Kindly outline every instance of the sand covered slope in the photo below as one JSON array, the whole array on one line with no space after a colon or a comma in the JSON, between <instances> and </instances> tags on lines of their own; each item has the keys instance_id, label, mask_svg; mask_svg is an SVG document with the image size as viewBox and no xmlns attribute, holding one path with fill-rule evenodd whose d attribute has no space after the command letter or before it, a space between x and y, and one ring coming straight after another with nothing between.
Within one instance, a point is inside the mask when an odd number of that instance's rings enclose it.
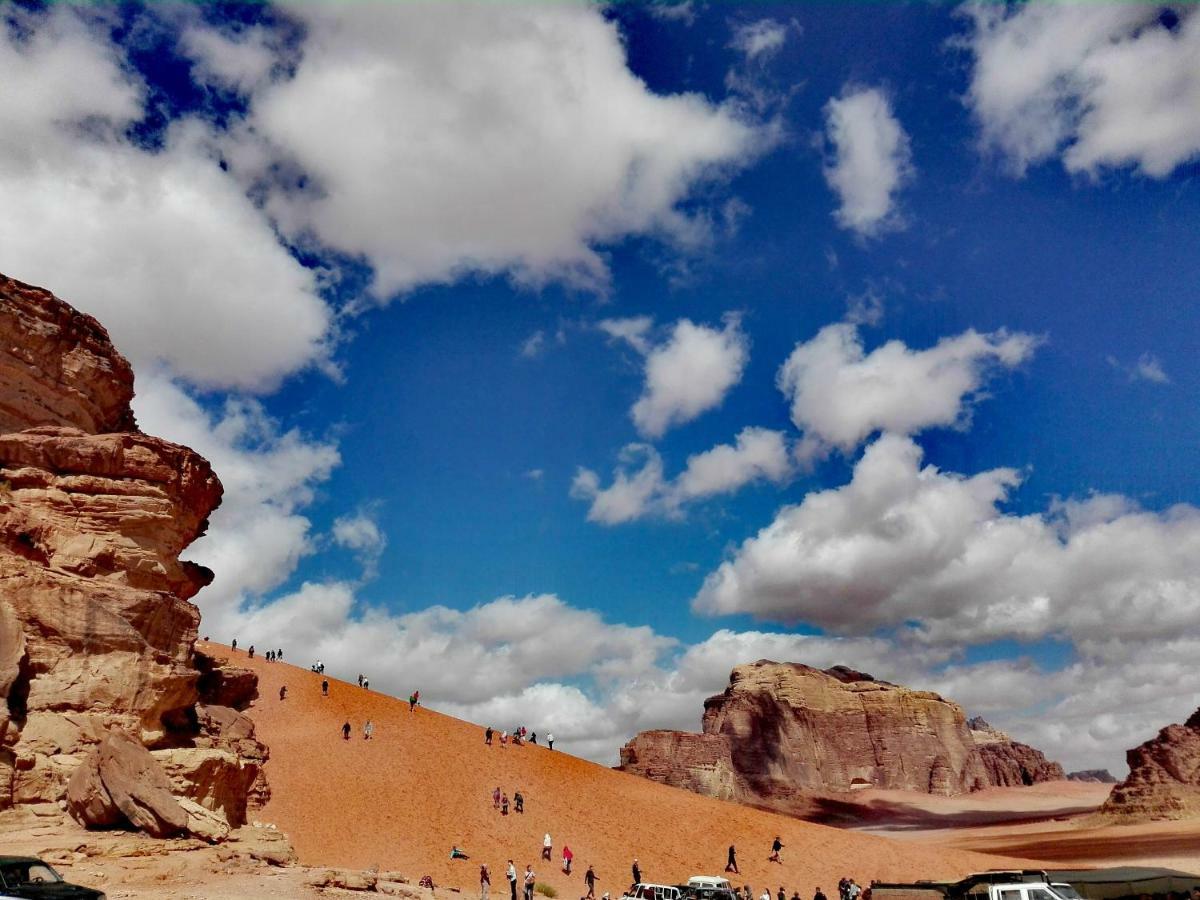
<instances>
[{"instance_id":1,"label":"sand covered slope","mask_svg":"<svg viewBox=\"0 0 1200 900\"><path fill-rule=\"evenodd\" d=\"M201 643L201 650L253 668L260 677L260 698L250 710L260 737L272 748L267 770L272 799L261 815L289 834L303 863L398 869L415 878L430 873L436 882L476 889L479 861L492 866L494 887L504 890L503 866L511 856L519 866L532 862L539 880L553 885L564 899L583 895L582 872L593 863L599 879L598 890L617 894L630 883L630 861L639 856L645 880L679 881L697 873L720 873L729 843L737 844L745 884L776 889L780 884L809 897L817 884L829 889L843 873L860 879L944 878L1006 864L997 857L893 843L888 839L828 828L662 786L573 757L568 748L484 746L482 728L424 709L410 715L407 703L331 678L330 698L321 698L320 677L289 664L247 660L243 652ZM526 797L526 813L504 818L492 808L491 793L496 785L511 795L519 788ZM559 871L563 841L574 850L576 871L569 879ZM768 846L777 833L785 845L782 865L767 863ZM549 830L555 846L553 864L539 860L543 834ZM457 842L472 856L469 862L451 862L448 850ZM360 731L367 717L376 723L375 740L364 742ZM347 718L355 728L351 742L342 741L339 728ZM289 697L280 702L277 690L286 683Z\"/></svg>"}]
</instances>

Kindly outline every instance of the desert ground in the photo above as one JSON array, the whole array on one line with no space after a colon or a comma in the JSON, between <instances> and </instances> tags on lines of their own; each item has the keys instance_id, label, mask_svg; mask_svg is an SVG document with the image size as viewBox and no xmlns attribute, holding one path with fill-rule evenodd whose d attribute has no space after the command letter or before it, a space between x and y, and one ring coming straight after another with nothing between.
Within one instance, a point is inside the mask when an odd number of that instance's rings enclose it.
<instances>
[{"instance_id":1,"label":"desert ground","mask_svg":"<svg viewBox=\"0 0 1200 900\"><path fill-rule=\"evenodd\" d=\"M330 676L330 697L321 697L320 676L286 663L269 663L219 645L200 643L200 650L254 669L260 678L260 698L249 711L272 754L266 770L273 797L260 816L290 836L303 864L400 870L415 879L429 873L437 884L477 892L479 863L490 864L494 889L505 893L504 868L511 857L520 871L530 862L538 878L567 899L584 895L583 872L592 864L598 877L597 893L619 894L631 881L630 865L637 856L645 881L679 882L694 874L722 872L729 844L737 845L742 883L774 891L781 885L808 898L818 884L828 890L845 874L866 883L873 879L950 878L975 870L1028 863L939 846L926 846L802 821L704 797L646 781L572 756L569 746L484 746L483 728L422 708L410 715L408 703ZM525 797L525 813L503 817L490 799L496 785L511 796L519 789ZM777 833L785 846L782 865L767 862L770 844ZM565 842L574 851L575 869L569 877L561 871L561 848ZM540 859L543 835L549 831L555 849L550 863ZM470 855L470 861L450 861L450 848L457 844ZM368 718L376 724L374 740L362 740L362 725ZM345 720L353 726L352 740L344 742L339 729ZM282 685L289 687L287 700L277 698Z\"/></svg>"}]
</instances>

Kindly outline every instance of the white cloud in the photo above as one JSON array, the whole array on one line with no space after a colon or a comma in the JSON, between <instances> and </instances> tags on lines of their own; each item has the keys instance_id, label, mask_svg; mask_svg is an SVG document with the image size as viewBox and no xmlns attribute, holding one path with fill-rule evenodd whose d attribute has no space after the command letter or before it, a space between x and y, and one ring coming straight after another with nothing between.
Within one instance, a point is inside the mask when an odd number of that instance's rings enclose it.
<instances>
[{"instance_id":1,"label":"white cloud","mask_svg":"<svg viewBox=\"0 0 1200 900\"><path fill-rule=\"evenodd\" d=\"M825 169L826 180L839 197L841 205L834 215L839 225L867 237L900 225L895 208L895 194L913 175L909 138L894 114L888 97L877 88L861 88L831 99L825 106L826 136L832 147L833 157Z\"/></svg>"},{"instance_id":2,"label":"white cloud","mask_svg":"<svg viewBox=\"0 0 1200 900\"><path fill-rule=\"evenodd\" d=\"M1163 367L1161 360L1154 354L1147 352L1141 355L1136 362L1131 365L1125 365L1113 356L1108 356L1107 361L1109 365L1125 374L1130 381L1142 380L1157 384L1170 384L1171 380Z\"/></svg>"},{"instance_id":3,"label":"white cloud","mask_svg":"<svg viewBox=\"0 0 1200 900\"><path fill-rule=\"evenodd\" d=\"M375 519L373 507L364 507L351 514L337 517L334 521L331 532L334 543L353 552L363 568L363 578L369 580L377 575L379 561L387 545L386 537Z\"/></svg>"},{"instance_id":4,"label":"white cloud","mask_svg":"<svg viewBox=\"0 0 1200 900\"><path fill-rule=\"evenodd\" d=\"M929 427L961 425L968 416L987 376L996 368L1013 368L1030 358L1039 341L1028 334L1003 332L981 334L972 330L942 340L927 350L912 350L895 339L866 354L856 325L839 323L827 326L808 342L798 344L780 369L777 382L790 403L792 421L805 435L805 450L812 456L831 446L849 453L877 430L911 435Z\"/></svg>"},{"instance_id":5,"label":"white cloud","mask_svg":"<svg viewBox=\"0 0 1200 900\"><path fill-rule=\"evenodd\" d=\"M866 449L848 485L809 494L799 505L782 508L772 523L746 542L708 578L695 600L696 610L712 614L751 613L765 618L808 622L844 633L869 633L880 627L905 628L915 640L948 647L1008 638L1036 640L1057 635L1076 642L1118 636L1127 641L1171 638L1200 614L1200 509L1181 505L1158 514L1142 510L1130 501L1102 495L1026 515L1005 514L1000 508L1021 479L1013 469L997 469L966 477L921 465L921 450L910 439L886 434Z\"/></svg>"},{"instance_id":6,"label":"white cloud","mask_svg":"<svg viewBox=\"0 0 1200 900\"><path fill-rule=\"evenodd\" d=\"M655 2L648 4L646 8L650 15L657 19L665 21L679 22L689 27L695 22L696 16L693 0L682 0L682 2Z\"/></svg>"},{"instance_id":7,"label":"white cloud","mask_svg":"<svg viewBox=\"0 0 1200 900\"><path fill-rule=\"evenodd\" d=\"M521 343L520 354L521 356L528 359L534 359L541 355L545 348L546 336L544 330L539 329L533 333Z\"/></svg>"},{"instance_id":8,"label":"white cloud","mask_svg":"<svg viewBox=\"0 0 1200 900\"><path fill-rule=\"evenodd\" d=\"M144 90L106 39L93 33L74 9L57 5L44 14L16 13L33 35L18 41L9 29L0 34L0 187L6 213L0 219L0 271L48 288L106 323L118 347L139 367L163 362L177 375L204 387L268 391L289 373L324 359L333 315L316 291L313 273L300 265L278 241L268 221L245 196L241 186L220 169L205 128L192 121L173 125L161 150L152 153L132 145L124 135L125 126L140 118Z\"/></svg>"},{"instance_id":9,"label":"white cloud","mask_svg":"<svg viewBox=\"0 0 1200 900\"><path fill-rule=\"evenodd\" d=\"M591 501L587 520L609 525L619 524L648 516L680 517L686 504L718 495L733 493L749 483L761 480L783 483L792 476L794 468L785 437L781 432L749 426L738 433L735 444L722 444L688 458L685 469L673 480L666 480L661 457L654 448L644 444L629 444L621 451L621 463L614 472L612 485L601 488L599 476L592 470L580 468L571 487L571 497ZM635 472L628 469L640 460L642 464Z\"/></svg>"},{"instance_id":10,"label":"white cloud","mask_svg":"<svg viewBox=\"0 0 1200 900\"><path fill-rule=\"evenodd\" d=\"M269 80L273 69L279 62L280 52L274 32L261 26L251 27L227 33L193 23L184 27L180 39L180 50L197 63L194 75L203 81L216 83L248 94Z\"/></svg>"},{"instance_id":11,"label":"white cloud","mask_svg":"<svg viewBox=\"0 0 1200 900\"><path fill-rule=\"evenodd\" d=\"M653 326L653 320L649 315L617 319L605 319L597 323L598 328L614 340L622 340L629 344L634 350L644 355L650 352L651 344L649 338L649 334Z\"/></svg>"},{"instance_id":12,"label":"white cloud","mask_svg":"<svg viewBox=\"0 0 1200 900\"><path fill-rule=\"evenodd\" d=\"M753 22L743 23L735 28L729 45L746 56L749 61L772 56L782 48L787 38L789 28L788 24L769 18L764 18Z\"/></svg>"},{"instance_id":13,"label":"white cloud","mask_svg":"<svg viewBox=\"0 0 1200 900\"><path fill-rule=\"evenodd\" d=\"M145 432L191 447L210 461L225 487L223 502L212 516L209 532L185 551L185 557L213 569L216 580L196 597L207 632L227 634L240 606L279 587L292 575L301 558L314 550L310 520L302 513L313 501L316 487L327 479L340 460L335 444L309 439L296 430L282 430L255 401L230 398L216 415L208 412L176 384L160 376L144 372L138 375L134 410Z\"/></svg>"},{"instance_id":14,"label":"white cloud","mask_svg":"<svg viewBox=\"0 0 1200 900\"><path fill-rule=\"evenodd\" d=\"M276 160L292 160L312 179L315 189L296 192L290 185L270 184L268 207L288 235L310 235L327 245L366 258L375 269L375 289L382 299L420 284L452 281L467 273L502 274L536 285L555 279L592 290L605 288L608 268L595 246L633 234L652 235L686 247L707 240L707 220L679 207L699 183L722 178L746 164L773 139L766 129L745 120L733 105L714 105L698 94L656 96L629 70L619 28L592 5L582 3L521 6L418 4L322 5L295 3L287 7L308 29L304 53L293 78L270 83L255 93L243 141L229 153L246 178L266 177Z\"/></svg>"},{"instance_id":15,"label":"white cloud","mask_svg":"<svg viewBox=\"0 0 1200 900\"><path fill-rule=\"evenodd\" d=\"M749 355L748 340L741 330L739 316L727 315L721 329L696 324L687 319L678 319L666 341L646 350L645 381L642 394L630 411L639 433L648 438L658 438L673 426L683 424L720 405L728 392L740 379Z\"/></svg>"},{"instance_id":16,"label":"white cloud","mask_svg":"<svg viewBox=\"0 0 1200 900\"><path fill-rule=\"evenodd\" d=\"M1175 6L1176 24L1169 29L1158 6L1137 4L1027 4L1014 7L981 3L962 7L973 27L963 42L975 59L967 100L981 126L983 144L1003 153L1016 173L1059 154L1067 171L1096 174L1104 168L1135 167L1146 175L1161 178L1200 154L1200 17L1192 4Z\"/></svg>"}]
</instances>

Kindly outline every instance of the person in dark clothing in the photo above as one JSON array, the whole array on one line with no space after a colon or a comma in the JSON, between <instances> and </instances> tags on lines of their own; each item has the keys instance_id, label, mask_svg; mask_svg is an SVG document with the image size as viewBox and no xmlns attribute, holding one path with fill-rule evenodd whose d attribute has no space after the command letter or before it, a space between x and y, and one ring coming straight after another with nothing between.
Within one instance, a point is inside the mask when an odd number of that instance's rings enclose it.
<instances>
[{"instance_id":1,"label":"person in dark clothing","mask_svg":"<svg viewBox=\"0 0 1200 900\"><path fill-rule=\"evenodd\" d=\"M360 673L358 676L357 680L358 686L362 687L364 679L364 676Z\"/></svg>"},{"instance_id":2,"label":"person in dark clothing","mask_svg":"<svg viewBox=\"0 0 1200 900\"><path fill-rule=\"evenodd\" d=\"M642 881L640 866L637 858L634 858L631 869L634 884L640 884Z\"/></svg>"},{"instance_id":3,"label":"person in dark clothing","mask_svg":"<svg viewBox=\"0 0 1200 900\"><path fill-rule=\"evenodd\" d=\"M502 815L507 816L509 813L509 799L506 793L502 796L501 809Z\"/></svg>"},{"instance_id":4,"label":"person in dark clothing","mask_svg":"<svg viewBox=\"0 0 1200 900\"><path fill-rule=\"evenodd\" d=\"M737 864L735 845L730 845L728 849L727 864L725 868L725 872L731 872L736 874L740 874Z\"/></svg>"},{"instance_id":5,"label":"person in dark clothing","mask_svg":"<svg viewBox=\"0 0 1200 900\"><path fill-rule=\"evenodd\" d=\"M283 649L277 649L275 654L276 660L283 660Z\"/></svg>"},{"instance_id":6,"label":"person in dark clothing","mask_svg":"<svg viewBox=\"0 0 1200 900\"><path fill-rule=\"evenodd\" d=\"M279 692L279 699L282 701L286 699L287 686L281 686Z\"/></svg>"},{"instance_id":7,"label":"person in dark clothing","mask_svg":"<svg viewBox=\"0 0 1200 900\"><path fill-rule=\"evenodd\" d=\"M329 694L329 685L328 680L322 680L322 694L327 697Z\"/></svg>"},{"instance_id":8,"label":"person in dark clothing","mask_svg":"<svg viewBox=\"0 0 1200 900\"><path fill-rule=\"evenodd\" d=\"M524 813L524 798L522 792L518 791L514 793L514 811L517 813Z\"/></svg>"},{"instance_id":9,"label":"person in dark clothing","mask_svg":"<svg viewBox=\"0 0 1200 900\"><path fill-rule=\"evenodd\" d=\"M813 900L827 900L826 895L822 891L821 887L818 886L813 896Z\"/></svg>"},{"instance_id":10,"label":"person in dark clothing","mask_svg":"<svg viewBox=\"0 0 1200 900\"><path fill-rule=\"evenodd\" d=\"M255 653L255 649L254 645L251 645L248 650L249 658L254 658Z\"/></svg>"},{"instance_id":11,"label":"person in dark clothing","mask_svg":"<svg viewBox=\"0 0 1200 900\"><path fill-rule=\"evenodd\" d=\"M590 864L585 874L585 883L587 886L587 892L586 896L587 900L595 900L595 886L596 876L593 868Z\"/></svg>"},{"instance_id":12,"label":"person in dark clothing","mask_svg":"<svg viewBox=\"0 0 1200 900\"><path fill-rule=\"evenodd\" d=\"M536 732L532 732L530 738L530 743L536 746L537 742L537 737Z\"/></svg>"},{"instance_id":13,"label":"person in dark clothing","mask_svg":"<svg viewBox=\"0 0 1200 900\"><path fill-rule=\"evenodd\" d=\"M787 900L786 892L783 886L780 886L777 893L777 900Z\"/></svg>"},{"instance_id":14,"label":"person in dark clothing","mask_svg":"<svg viewBox=\"0 0 1200 900\"><path fill-rule=\"evenodd\" d=\"M772 851L767 861L771 861L781 863L780 852L783 847L779 836L777 835L772 844Z\"/></svg>"},{"instance_id":15,"label":"person in dark clothing","mask_svg":"<svg viewBox=\"0 0 1200 900\"><path fill-rule=\"evenodd\" d=\"M238 642L236 638L234 638L231 643L231 649L236 651L237 649Z\"/></svg>"},{"instance_id":16,"label":"person in dark clothing","mask_svg":"<svg viewBox=\"0 0 1200 900\"><path fill-rule=\"evenodd\" d=\"M492 740L494 732L491 726L488 726L485 731L485 745L490 746L492 745Z\"/></svg>"},{"instance_id":17,"label":"person in dark clothing","mask_svg":"<svg viewBox=\"0 0 1200 900\"><path fill-rule=\"evenodd\" d=\"M350 723L347 720L342 727L343 739L347 741L350 739L351 727Z\"/></svg>"}]
</instances>

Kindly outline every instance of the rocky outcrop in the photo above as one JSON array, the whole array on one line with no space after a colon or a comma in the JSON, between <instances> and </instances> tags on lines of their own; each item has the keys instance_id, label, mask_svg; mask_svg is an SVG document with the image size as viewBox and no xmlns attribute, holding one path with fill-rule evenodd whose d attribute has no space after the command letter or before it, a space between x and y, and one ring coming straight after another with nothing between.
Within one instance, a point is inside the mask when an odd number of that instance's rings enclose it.
<instances>
[{"instance_id":1,"label":"rocky outcrop","mask_svg":"<svg viewBox=\"0 0 1200 900\"><path fill-rule=\"evenodd\" d=\"M241 725L225 714L198 714L201 677L210 679L211 694L245 706L256 693L253 676L206 664L202 674L194 650L200 614L189 599L212 579L211 571L178 557L204 531L223 490L208 462L190 449L138 432L132 412L133 373L100 324L44 291L0 276L0 806L63 799L77 769L92 792L72 804L84 820L98 824L132 824L157 833L186 828L183 809L146 818L133 787L118 798L125 784L116 767L114 746L131 762L129 746L142 748L132 779L150 779L160 787L171 783L147 748L222 749L258 775L266 750L241 726L225 738L221 724ZM203 791L189 798L205 805Z\"/></svg>"},{"instance_id":2,"label":"rocky outcrop","mask_svg":"<svg viewBox=\"0 0 1200 900\"><path fill-rule=\"evenodd\" d=\"M1095 769L1093 770L1082 770L1068 773L1065 778L1070 781L1089 783L1116 784L1119 781L1106 769Z\"/></svg>"},{"instance_id":3,"label":"rocky outcrop","mask_svg":"<svg viewBox=\"0 0 1200 900\"><path fill-rule=\"evenodd\" d=\"M1026 786L1049 781L1061 780L1065 778L1064 770L1059 763L1047 760L1043 753L1028 745L1014 741L1005 733L993 728L979 716L968 721L972 736L979 750L981 760L987 772L989 785L1005 787Z\"/></svg>"},{"instance_id":4,"label":"rocky outcrop","mask_svg":"<svg viewBox=\"0 0 1200 900\"><path fill-rule=\"evenodd\" d=\"M995 733L991 749L979 745L960 706L936 694L879 681L864 673L841 666L822 671L800 664L763 661L734 668L726 692L706 700L701 734L652 730L638 735L621 750L621 770L710 796L794 812L804 809L813 793L852 791L861 787L903 789L949 796L999 784L1024 783L1061 776L1061 769L1033 750Z\"/></svg>"},{"instance_id":5,"label":"rocky outcrop","mask_svg":"<svg viewBox=\"0 0 1200 900\"><path fill-rule=\"evenodd\" d=\"M1129 776L1114 788L1100 811L1102 815L1126 821L1200 817L1200 708L1183 725L1173 724L1162 729L1156 737L1127 752L1127 760L1130 770Z\"/></svg>"}]
</instances>

